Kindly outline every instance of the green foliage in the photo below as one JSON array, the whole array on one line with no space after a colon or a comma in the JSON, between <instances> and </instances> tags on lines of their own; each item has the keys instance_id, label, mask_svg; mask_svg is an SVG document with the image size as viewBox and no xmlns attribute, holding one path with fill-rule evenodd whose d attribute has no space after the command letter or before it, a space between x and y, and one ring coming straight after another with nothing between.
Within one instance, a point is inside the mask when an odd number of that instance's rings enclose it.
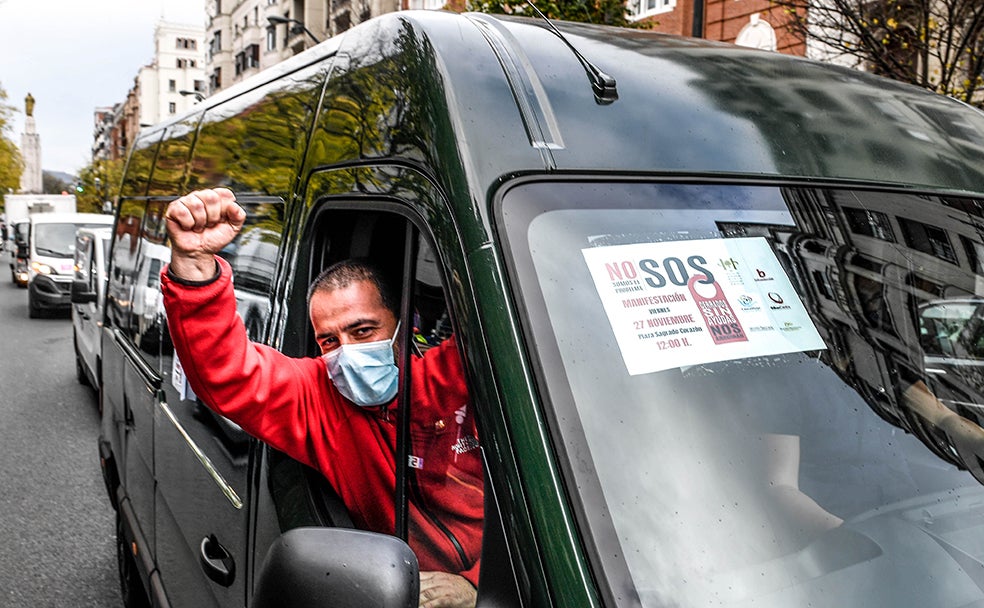
<instances>
[{"instance_id":1,"label":"green foliage","mask_svg":"<svg viewBox=\"0 0 984 608\"><path fill-rule=\"evenodd\" d=\"M15 109L7 103L7 92L0 86L0 196L12 191L15 192L19 189L21 176L23 169L22 159L18 148L7 135L10 129L10 119Z\"/></svg>"},{"instance_id":2,"label":"green foliage","mask_svg":"<svg viewBox=\"0 0 984 608\"><path fill-rule=\"evenodd\" d=\"M829 59L846 62L875 73L954 97L978 107L984 107L984 1L974 0L771 0L773 4L783 8L789 17L785 27L800 39L812 39Z\"/></svg>"},{"instance_id":3,"label":"green foliage","mask_svg":"<svg viewBox=\"0 0 984 608\"><path fill-rule=\"evenodd\" d=\"M123 161L107 161L96 161L80 170L76 182L65 188L69 193L76 195L77 208L79 212L98 213L102 212L104 202L108 200L112 202L117 195L116 191L122 177Z\"/></svg>"},{"instance_id":4,"label":"green foliage","mask_svg":"<svg viewBox=\"0 0 984 608\"><path fill-rule=\"evenodd\" d=\"M555 20L581 22L624 27L641 28L651 27L650 22L634 22L629 20L628 4L623 0L542 0L534 4L548 19ZM472 0L468 5L469 10L488 13L535 16L535 11L524 1L488 0Z\"/></svg>"}]
</instances>

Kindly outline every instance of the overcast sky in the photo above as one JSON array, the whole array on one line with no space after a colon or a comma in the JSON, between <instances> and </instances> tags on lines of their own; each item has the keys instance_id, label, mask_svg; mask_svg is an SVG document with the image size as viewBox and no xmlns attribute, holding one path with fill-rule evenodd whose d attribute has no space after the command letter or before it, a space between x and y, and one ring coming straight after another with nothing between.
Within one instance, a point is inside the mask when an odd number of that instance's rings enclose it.
<instances>
[{"instance_id":1,"label":"overcast sky","mask_svg":"<svg viewBox=\"0 0 984 608\"><path fill-rule=\"evenodd\" d=\"M0 85L8 94L7 103L18 110L6 135L19 146L24 124L24 99L30 91L36 102L34 113L41 142L42 168L47 171L60 171L73 174L90 162L94 127L93 112L96 107L111 106L124 100L140 68L152 62L154 29L158 21L204 26L204 0L0 0Z\"/></svg>"}]
</instances>

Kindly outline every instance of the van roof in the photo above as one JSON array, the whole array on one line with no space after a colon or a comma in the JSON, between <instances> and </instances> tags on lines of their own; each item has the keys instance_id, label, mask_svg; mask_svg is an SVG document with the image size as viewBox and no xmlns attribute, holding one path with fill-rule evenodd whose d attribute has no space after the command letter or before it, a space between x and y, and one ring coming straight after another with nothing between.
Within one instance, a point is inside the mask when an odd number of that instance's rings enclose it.
<instances>
[{"instance_id":1,"label":"van roof","mask_svg":"<svg viewBox=\"0 0 984 608\"><path fill-rule=\"evenodd\" d=\"M524 114L528 150L542 157L547 171L657 172L671 174L817 178L984 192L984 113L950 99L912 86L846 68L771 52L630 29L567 23L556 24L583 56L617 81L618 100L609 104L597 103L584 68L573 53L539 20L483 16L413 15L422 28L447 72L449 95L463 111L459 123L467 142L489 142L487 155L477 159L476 168L495 161L499 175L523 168L508 165L518 138L503 129L509 124L482 99ZM471 21L486 40L472 44L495 47L502 69L486 71L475 66L477 53L461 52L461 20Z\"/></svg>"},{"instance_id":2,"label":"van roof","mask_svg":"<svg viewBox=\"0 0 984 608\"><path fill-rule=\"evenodd\" d=\"M581 60L540 20L473 13L459 14L437 11L403 11L379 16L207 99L194 110L211 107L300 68L343 54L350 65L382 70L396 61L408 69L381 71L377 85L393 90L392 78L402 78L408 107L434 107L437 124L381 125L380 129L421 129L420 137L433 141L434 154L451 154L478 187L492 189L506 177L528 174L620 174L702 179L734 177L768 180L801 179L976 194L984 193L984 113L952 99L911 86L851 69L776 53L634 29L554 22L583 57L616 80L618 99L610 104L597 101ZM183 115L150 129L155 132L188 116ZM364 160L376 152L363 150Z\"/></svg>"}]
</instances>

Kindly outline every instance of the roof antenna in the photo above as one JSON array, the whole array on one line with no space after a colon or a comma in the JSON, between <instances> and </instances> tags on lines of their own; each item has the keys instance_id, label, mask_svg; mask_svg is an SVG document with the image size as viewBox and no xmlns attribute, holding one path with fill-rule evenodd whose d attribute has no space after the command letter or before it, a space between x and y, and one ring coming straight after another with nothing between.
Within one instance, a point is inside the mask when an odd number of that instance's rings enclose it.
<instances>
[{"instance_id":1,"label":"roof antenna","mask_svg":"<svg viewBox=\"0 0 984 608\"><path fill-rule=\"evenodd\" d=\"M532 0L526 0L540 18L544 20L550 30L562 40L575 55L584 68L591 83L596 102L600 105L609 105L618 99L615 79L602 71L586 59L566 38L540 10Z\"/></svg>"}]
</instances>

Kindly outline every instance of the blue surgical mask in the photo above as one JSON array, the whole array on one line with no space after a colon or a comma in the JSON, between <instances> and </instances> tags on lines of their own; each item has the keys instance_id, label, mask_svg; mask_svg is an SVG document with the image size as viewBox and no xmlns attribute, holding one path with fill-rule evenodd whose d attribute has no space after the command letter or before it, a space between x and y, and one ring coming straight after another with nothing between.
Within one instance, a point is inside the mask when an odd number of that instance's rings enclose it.
<instances>
[{"instance_id":1,"label":"blue surgical mask","mask_svg":"<svg viewBox=\"0 0 984 608\"><path fill-rule=\"evenodd\" d=\"M379 341L342 345L322 356L327 368L329 376L340 393L355 404L364 407L378 406L391 401L396 395L399 385L399 370L395 363L393 344L396 334L395 332L393 338Z\"/></svg>"}]
</instances>

